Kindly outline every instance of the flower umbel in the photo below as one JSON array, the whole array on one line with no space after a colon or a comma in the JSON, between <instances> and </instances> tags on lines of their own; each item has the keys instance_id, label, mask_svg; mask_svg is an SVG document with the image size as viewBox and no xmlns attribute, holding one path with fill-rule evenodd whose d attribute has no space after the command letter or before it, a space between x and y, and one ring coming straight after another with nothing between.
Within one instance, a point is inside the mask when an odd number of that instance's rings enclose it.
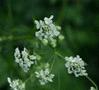
<instances>
[{"instance_id":1,"label":"flower umbel","mask_svg":"<svg viewBox=\"0 0 99 90\"><path fill-rule=\"evenodd\" d=\"M39 21L35 20L36 27L39 31L38 30L35 34L37 38L43 42L43 44L47 45L48 43L54 47L55 47L57 42L56 38L59 37L60 40L60 36L63 37L63 35L61 35L59 30L61 30L61 27L59 26L57 26L53 23L52 18L53 20L53 15L51 15L50 18L45 17L43 22L42 20Z\"/></svg>"},{"instance_id":2,"label":"flower umbel","mask_svg":"<svg viewBox=\"0 0 99 90\"><path fill-rule=\"evenodd\" d=\"M40 84L43 85L47 84L49 82L53 82L53 80L51 79L53 79L55 75L50 73L49 67L45 67L45 69L41 69L41 70L35 72L36 76L39 80Z\"/></svg>"},{"instance_id":3,"label":"flower umbel","mask_svg":"<svg viewBox=\"0 0 99 90\"><path fill-rule=\"evenodd\" d=\"M11 78L8 77L7 79L9 84L12 89L13 90L25 90L25 83L24 83L20 80L18 79L11 81Z\"/></svg>"},{"instance_id":4,"label":"flower umbel","mask_svg":"<svg viewBox=\"0 0 99 90\"><path fill-rule=\"evenodd\" d=\"M19 66L25 71L23 72L28 72L28 71L32 64L34 64L37 58L36 55L29 55L29 53L27 49L25 47L24 49L21 53L17 47L15 50L14 57L15 55L15 62L19 64Z\"/></svg>"},{"instance_id":5,"label":"flower umbel","mask_svg":"<svg viewBox=\"0 0 99 90\"><path fill-rule=\"evenodd\" d=\"M83 62L82 57L81 59L79 55L75 56L77 57L71 57L73 56L67 57L65 57L66 62L65 65L65 66L68 70L68 72L69 74L74 73L74 74L76 77L83 76L87 76L88 75L86 71L85 66L86 65L84 61Z\"/></svg>"}]
</instances>

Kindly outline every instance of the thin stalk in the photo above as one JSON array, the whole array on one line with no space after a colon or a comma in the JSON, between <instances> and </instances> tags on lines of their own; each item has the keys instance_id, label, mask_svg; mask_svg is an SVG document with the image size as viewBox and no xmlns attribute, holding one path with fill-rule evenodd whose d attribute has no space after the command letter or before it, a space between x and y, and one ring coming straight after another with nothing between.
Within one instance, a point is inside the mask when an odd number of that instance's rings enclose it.
<instances>
[{"instance_id":1,"label":"thin stalk","mask_svg":"<svg viewBox=\"0 0 99 90\"><path fill-rule=\"evenodd\" d=\"M24 82L26 83L32 78L34 74L31 74L29 78L27 78Z\"/></svg>"},{"instance_id":2,"label":"thin stalk","mask_svg":"<svg viewBox=\"0 0 99 90\"><path fill-rule=\"evenodd\" d=\"M64 12L65 8L64 10L65 6L66 8L67 0L62 0L62 6L58 16L58 18L56 22L58 23L56 24L59 24L63 21L65 13L64 15Z\"/></svg>"},{"instance_id":3,"label":"thin stalk","mask_svg":"<svg viewBox=\"0 0 99 90\"><path fill-rule=\"evenodd\" d=\"M51 71L52 71L55 61L55 57L54 57L51 67Z\"/></svg>"},{"instance_id":4,"label":"thin stalk","mask_svg":"<svg viewBox=\"0 0 99 90\"><path fill-rule=\"evenodd\" d=\"M96 90L98 90L98 85L97 87L96 83L88 76L85 77L95 86Z\"/></svg>"},{"instance_id":5,"label":"thin stalk","mask_svg":"<svg viewBox=\"0 0 99 90\"><path fill-rule=\"evenodd\" d=\"M58 52L55 52L55 54L62 58L63 60L64 58L65 57Z\"/></svg>"}]
</instances>

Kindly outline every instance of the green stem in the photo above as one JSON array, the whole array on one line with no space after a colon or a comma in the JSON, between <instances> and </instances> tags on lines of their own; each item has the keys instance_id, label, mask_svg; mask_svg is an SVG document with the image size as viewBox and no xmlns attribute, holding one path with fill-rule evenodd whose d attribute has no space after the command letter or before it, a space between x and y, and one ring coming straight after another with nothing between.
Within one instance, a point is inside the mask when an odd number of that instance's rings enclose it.
<instances>
[{"instance_id":1,"label":"green stem","mask_svg":"<svg viewBox=\"0 0 99 90\"><path fill-rule=\"evenodd\" d=\"M51 66L51 71L52 71L55 61L55 57L54 56L53 62Z\"/></svg>"},{"instance_id":2,"label":"green stem","mask_svg":"<svg viewBox=\"0 0 99 90\"><path fill-rule=\"evenodd\" d=\"M34 74L31 74L29 78L27 78L24 82L26 83L32 78Z\"/></svg>"},{"instance_id":3,"label":"green stem","mask_svg":"<svg viewBox=\"0 0 99 90\"><path fill-rule=\"evenodd\" d=\"M56 24L59 24L63 21L65 13L64 15L64 12L65 8L64 10L65 6L66 8L67 0L62 0L62 6L58 16L58 18L56 22L58 23Z\"/></svg>"},{"instance_id":4,"label":"green stem","mask_svg":"<svg viewBox=\"0 0 99 90\"><path fill-rule=\"evenodd\" d=\"M58 90L60 90L60 83L61 85L60 80L60 72L58 72Z\"/></svg>"},{"instance_id":5,"label":"green stem","mask_svg":"<svg viewBox=\"0 0 99 90\"><path fill-rule=\"evenodd\" d=\"M98 90L98 87L92 79L88 76L85 77L95 86L96 90Z\"/></svg>"},{"instance_id":6,"label":"green stem","mask_svg":"<svg viewBox=\"0 0 99 90\"><path fill-rule=\"evenodd\" d=\"M64 58L65 57L58 52L55 52L55 54L62 58L63 60Z\"/></svg>"}]
</instances>

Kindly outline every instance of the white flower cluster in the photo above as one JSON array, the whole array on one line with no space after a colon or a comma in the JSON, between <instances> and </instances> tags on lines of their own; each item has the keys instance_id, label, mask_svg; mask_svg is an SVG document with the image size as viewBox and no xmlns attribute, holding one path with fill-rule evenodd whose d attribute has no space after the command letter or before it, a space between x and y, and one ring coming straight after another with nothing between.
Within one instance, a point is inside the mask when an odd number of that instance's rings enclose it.
<instances>
[{"instance_id":1,"label":"white flower cluster","mask_svg":"<svg viewBox=\"0 0 99 90\"><path fill-rule=\"evenodd\" d=\"M15 55L15 62L19 64L19 66L25 71L23 72L28 72L28 71L32 64L34 64L37 58L35 55L29 55L29 53L27 49L25 47L24 49L21 53L20 51L17 47L15 50L14 57Z\"/></svg>"},{"instance_id":2,"label":"white flower cluster","mask_svg":"<svg viewBox=\"0 0 99 90\"><path fill-rule=\"evenodd\" d=\"M90 90L97 90L93 87L90 87Z\"/></svg>"},{"instance_id":3,"label":"white flower cluster","mask_svg":"<svg viewBox=\"0 0 99 90\"><path fill-rule=\"evenodd\" d=\"M68 72L69 74L74 73L74 74L76 77L83 76L87 76L88 75L86 71L85 66L86 65L84 61L83 62L82 57L81 59L79 55L75 56L77 57L71 57L73 56L67 57L65 57L66 62L65 65L65 66L68 70Z\"/></svg>"},{"instance_id":4,"label":"white flower cluster","mask_svg":"<svg viewBox=\"0 0 99 90\"><path fill-rule=\"evenodd\" d=\"M37 72L38 71L35 72L36 76L39 80L40 84L43 85L47 84L49 82L53 82L53 80L51 79L53 79L55 75L50 73L49 67L45 67L45 69L42 69Z\"/></svg>"},{"instance_id":5,"label":"white flower cluster","mask_svg":"<svg viewBox=\"0 0 99 90\"><path fill-rule=\"evenodd\" d=\"M48 43L54 47L55 47L57 42L56 38L58 37L60 40L64 39L64 36L60 34L60 31L58 31L62 29L61 28L60 26L57 26L53 23L52 18L53 20L53 15L51 15L50 18L45 17L43 22L42 20L39 21L35 20L36 27L39 31L38 30L35 34L37 38L43 42L43 44L47 45Z\"/></svg>"},{"instance_id":6,"label":"white flower cluster","mask_svg":"<svg viewBox=\"0 0 99 90\"><path fill-rule=\"evenodd\" d=\"M11 78L8 77L7 79L9 84L11 85L9 86L13 89L11 90L25 90L25 83L24 83L20 80L18 79L11 81Z\"/></svg>"}]
</instances>

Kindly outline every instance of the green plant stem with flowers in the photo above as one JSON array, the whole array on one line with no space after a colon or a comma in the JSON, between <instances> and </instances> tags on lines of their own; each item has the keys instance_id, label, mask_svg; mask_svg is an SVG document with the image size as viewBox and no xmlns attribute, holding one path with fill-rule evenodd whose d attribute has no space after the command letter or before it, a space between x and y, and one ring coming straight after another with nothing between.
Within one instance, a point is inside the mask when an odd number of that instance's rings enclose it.
<instances>
[{"instance_id":1,"label":"green plant stem with flowers","mask_svg":"<svg viewBox=\"0 0 99 90\"><path fill-rule=\"evenodd\" d=\"M36 29L39 30L35 32L35 35L36 37L39 41L40 42L44 45L47 46L47 45L51 47L52 48L54 53L53 57L56 56L57 56L64 60L65 62L64 64L69 74L74 74L75 77L78 77L83 76L87 78L93 85L90 89L91 90L98 90L98 86L95 83L88 75L87 71L85 67L86 65L85 63L79 55L75 56L77 57L69 56L71 57L64 56L57 51L55 49L56 46L58 41L62 41L64 38L64 37L61 33L61 27L54 24L52 19L53 19L54 16L52 14L49 18L45 17L44 20L38 20L40 21L36 20L34 21L36 25ZM53 81L54 76L55 78L55 74L52 73L52 70L55 62L56 62L55 58L54 58L52 63L51 65L48 63L40 63L40 60L42 56L41 56L36 53L30 54L30 53L25 47L22 51L17 47L15 50L14 56L15 58L15 62L21 67L25 74L26 73L30 70L30 67L34 65L36 69L35 72L30 75L30 77L29 77L24 81L23 81L19 79L11 80L11 78L9 77L7 78L11 88L14 90L25 90L25 87L28 81L33 79L34 78L33 82L34 80L35 82L35 78L38 80L39 84L43 86L49 83L52 83ZM60 90L60 81L59 83L59 90ZM11 39L11 38L12 37L8 38ZM39 63L41 64L38 64Z\"/></svg>"}]
</instances>

